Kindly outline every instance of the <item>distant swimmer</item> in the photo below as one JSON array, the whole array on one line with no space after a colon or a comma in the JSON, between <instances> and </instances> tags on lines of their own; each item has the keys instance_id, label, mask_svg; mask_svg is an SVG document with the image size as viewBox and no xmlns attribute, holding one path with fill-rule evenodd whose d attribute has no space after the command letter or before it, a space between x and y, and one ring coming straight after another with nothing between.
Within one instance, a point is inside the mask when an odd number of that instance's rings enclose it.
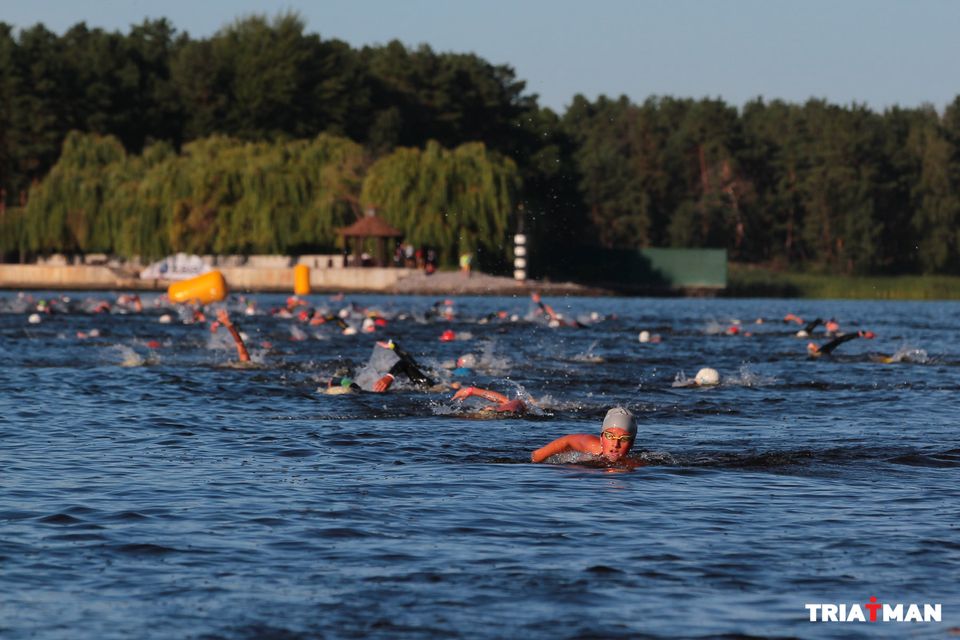
<instances>
[{"instance_id":1,"label":"distant swimmer","mask_svg":"<svg viewBox=\"0 0 960 640\"><path fill-rule=\"evenodd\" d=\"M717 370L709 367L704 367L699 370L693 379L682 379L674 381L672 387L707 387L720 385L720 377Z\"/></svg>"},{"instance_id":2,"label":"distant swimmer","mask_svg":"<svg viewBox=\"0 0 960 640\"><path fill-rule=\"evenodd\" d=\"M409 379L414 385L429 388L437 383L428 375L423 370L413 357L392 340L384 342L377 342L367 364L355 377L355 381L362 389L379 393L387 391L393 384L396 376L402 375Z\"/></svg>"},{"instance_id":3,"label":"distant swimmer","mask_svg":"<svg viewBox=\"0 0 960 640\"><path fill-rule=\"evenodd\" d=\"M816 318L809 322L801 329L795 335L800 338L804 338L809 337L815 328L824 322L821 318Z\"/></svg>"},{"instance_id":4,"label":"distant swimmer","mask_svg":"<svg viewBox=\"0 0 960 640\"><path fill-rule=\"evenodd\" d=\"M347 370L342 369L337 371L333 377L328 381L325 393L329 395L337 395L355 392L362 389L353 379L349 377Z\"/></svg>"},{"instance_id":5,"label":"distant swimmer","mask_svg":"<svg viewBox=\"0 0 960 640\"><path fill-rule=\"evenodd\" d=\"M527 410L525 404L519 399L510 400L504 395L497 392L470 386L458 390L451 400L461 401L471 397L478 397L495 404L491 406L484 407L481 411L490 411L498 413L523 413Z\"/></svg>"},{"instance_id":6,"label":"distant swimmer","mask_svg":"<svg viewBox=\"0 0 960 640\"><path fill-rule=\"evenodd\" d=\"M560 326L571 326L583 327L587 326L578 321L569 321L564 319L562 315L555 312L551 306L543 302L539 293L533 292L530 299L537 305L536 313L541 313L547 317L549 321L549 326L553 328Z\"/></svg>"},{"instance_id":7,"label":"distant swimmer","mask_svg":"<svg viewBox=\"0 0 960 640\"><path fill-rule=\"evenodd\" d=\"M857 331L859 332L845 334L833 339L829 342L819 346L812 342L807 344L807 351L809 356L815 358L825 355L829 355L838 347L844 343L857 338L872 339L876 336L872 331Z\"/></svg>"},{"instance_id":8,"label":"distant swimmer","mask_svg":"<svg viewBox=\"0 0 960 640\"><path fill-rule=\"evenodd\" d=\"M242 338L237 328L230 320L229 315L226 310L221 308L217 310L217 319L219 323L229 331L237 347L238 357L241 362L249 362L250 358L249 354ZM215 326L210 328L215 330Z\"/></svg>"},{"instance_id":9,"label":"distant swimmer","mask_svg":"<svg viewBox=\"0 0 960 640\"><path fill-rule=\"evenodd\" d=\"M899 363L903 363L926 364L930 362L930 358L924 349L909 347L903 347L892 355L880 354L870 354L869 357L871 361L884 364Z\"/></svg>"},{"instance_id":10,"label":"distant swimmer","mask_svg":"<svg viewBox=\"0 0 960 640\"><path fill-rule=\"evenodd\" d=\"M603 422L600 436L589 434L573 434L564 436L531 453L531 461L535 463L542 462L552 456L566 452L578 452L600 457L612 462L617 462L625 457L633 445L637 432L637 425L633 414L623 407L615 407L608 411Z\"/></svg>"}]
</instances>

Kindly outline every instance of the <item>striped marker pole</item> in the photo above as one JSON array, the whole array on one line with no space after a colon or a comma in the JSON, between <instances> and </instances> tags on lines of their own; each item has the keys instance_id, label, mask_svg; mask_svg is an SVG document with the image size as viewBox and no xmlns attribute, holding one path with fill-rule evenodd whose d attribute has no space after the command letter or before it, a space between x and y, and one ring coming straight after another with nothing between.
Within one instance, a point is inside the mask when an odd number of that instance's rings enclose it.
<instances>
[{"instance_id":1,"label":"striped marker pole","mask_svg":"<svg viewBox=\"0 0 960 640\"><path fill-rule=\"evenodd\" d=\"M526 238L525 234L519 233L514 235L514 253L515 257L514 262L514 279L520 281L526 280L527 274L526 269L527 265L526 254L527 256L526 242Z\"/></svg>"}]
</instances>

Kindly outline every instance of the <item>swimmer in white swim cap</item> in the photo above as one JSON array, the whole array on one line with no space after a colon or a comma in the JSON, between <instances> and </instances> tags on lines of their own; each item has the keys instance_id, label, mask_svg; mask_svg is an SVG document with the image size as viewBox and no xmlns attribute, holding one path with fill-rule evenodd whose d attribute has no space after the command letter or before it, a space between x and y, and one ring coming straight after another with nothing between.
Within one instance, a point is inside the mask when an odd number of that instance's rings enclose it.
<instances>
[{"instance_id":1,"label":"swimmer in white swim cap","mask_svg":"<svg viewBox=\"0 0 960 640\"><path fill-rule=\"evenodd\" d=\"M584 434L573 434L564 436L531 453L531 462L541 462L554 455L569 451L574 451L601 457L611 462L617 462L625 458L636 438L637 426L635 418L630 411L622 407L614 407L607 412L603 422L600 435Z\"/></svg>"},{"instance_id":2,"label":"swimmer in white swim cap","mask_svg":"<svg viewBox=\"0 0 960 640\"><path fill-rule=\"evenodd\" d=\"M718 371L712 368L707 367L699 369L694 379L697 386L711 386L718 385L720 380Z\"/></svg>"}]
</instances>

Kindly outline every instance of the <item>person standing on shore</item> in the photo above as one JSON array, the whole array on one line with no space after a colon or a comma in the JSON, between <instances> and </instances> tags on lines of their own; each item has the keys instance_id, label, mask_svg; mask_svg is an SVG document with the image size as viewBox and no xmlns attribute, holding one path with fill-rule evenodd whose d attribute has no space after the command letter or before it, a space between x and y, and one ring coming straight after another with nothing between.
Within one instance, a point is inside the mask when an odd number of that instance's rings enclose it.
<instances>
[{"instance_id":1,"label":"person standing on shore","mask_svg":"<svg viewBox=\"0 0 960 640\"><path fill-rule=\"evenodd\" d=\"M468 279L471 275L472 253L468 252L464 252L460 257L459 261L461 273L463 273Z\"/></svg>"}]
</instances>

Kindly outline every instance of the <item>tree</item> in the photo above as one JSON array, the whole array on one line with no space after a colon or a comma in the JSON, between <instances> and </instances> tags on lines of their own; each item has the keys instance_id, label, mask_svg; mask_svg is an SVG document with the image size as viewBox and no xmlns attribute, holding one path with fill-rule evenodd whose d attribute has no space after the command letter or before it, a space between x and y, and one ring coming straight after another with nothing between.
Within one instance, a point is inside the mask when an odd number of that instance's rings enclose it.
<instances>
[{"instance_id":1,"label":"tree","mask_svg":"<svg viewBox=\"0 0 960 640\"><path fill-rule=\"evenodd\" d=\"M403 231L407 239L416 245L437 247L443 265L455 266L458 253L482 251L487 254L489 262L504 264L508 257L507 235L519 183L516 166L512 161L486 149L482 143L468 143L450 151L431 141L424 149L400 148L372 165L364 182L361 197L363 205L377 208L386 220Z\"/></svg>"}]
</instances>

